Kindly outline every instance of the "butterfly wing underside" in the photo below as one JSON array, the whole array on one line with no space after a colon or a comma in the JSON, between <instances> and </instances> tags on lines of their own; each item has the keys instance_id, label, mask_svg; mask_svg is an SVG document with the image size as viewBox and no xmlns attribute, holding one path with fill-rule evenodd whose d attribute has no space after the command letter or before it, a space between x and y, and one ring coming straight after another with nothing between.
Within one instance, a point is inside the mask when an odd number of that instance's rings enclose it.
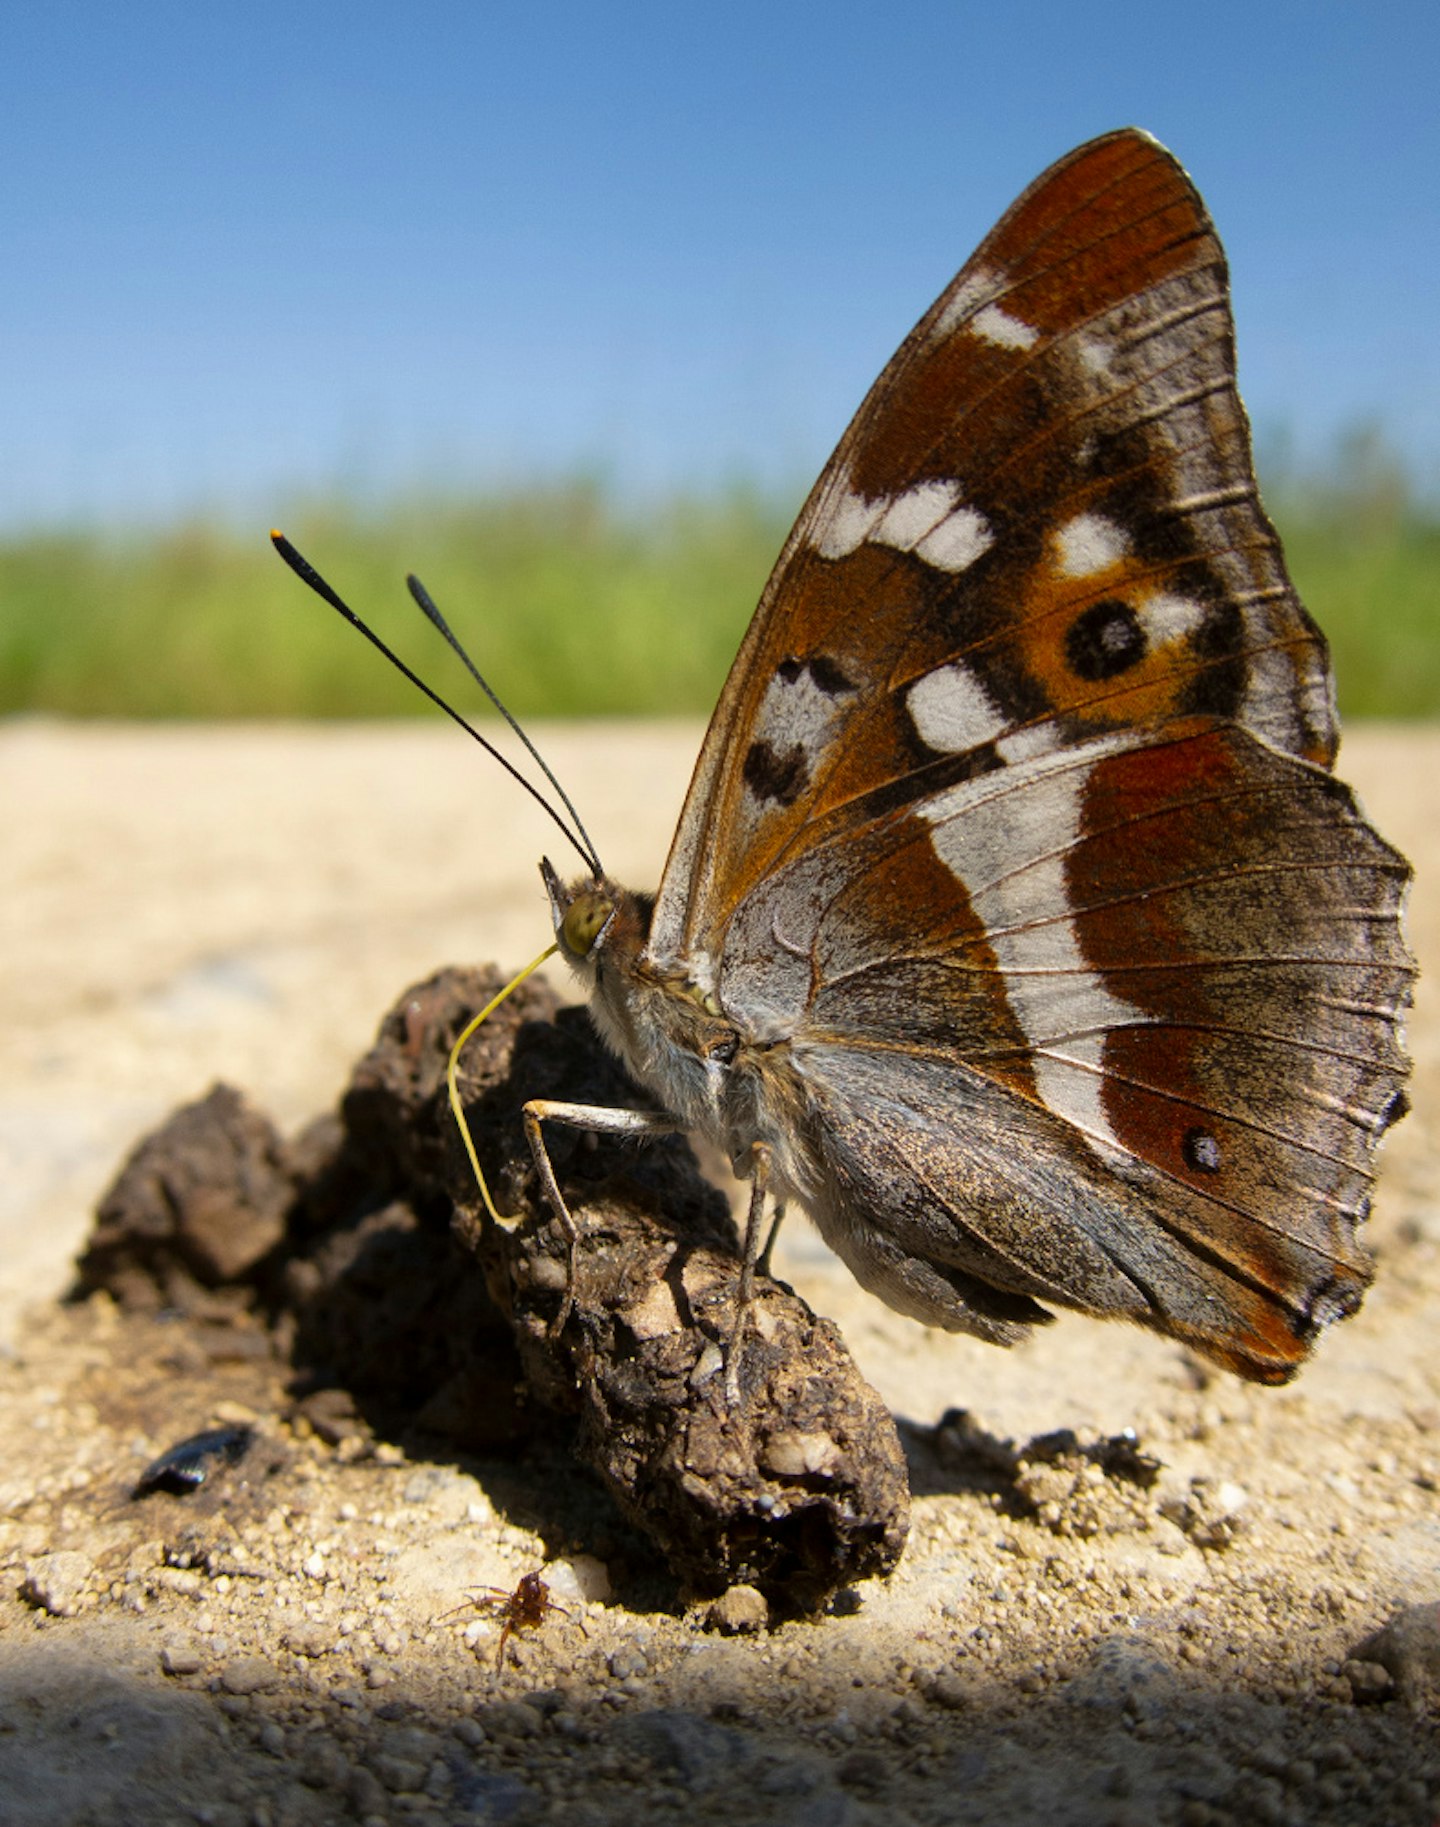
<instances>
[{"instance_id":1,"label":"butterfly wing underside","mask_svg":"<svg viewBox=\"0 0 1440 1827\"><path fill-rule=\"evenodd\" d=\"M1366 1213L1375 1140L1400 1108L1409 960L1398 924L1407 871L1328 771L1337 747L1327 649L1293 590L1254 485L1247 421L1236 390L1225 259L1200 199L1176 161L1145 135L1125 130L1060 160L1021 197L902 346L870 393L806 504L775 569L709 729L655 906L646 956L712 991L753 1032L787 1040L819 1163L816 1217L864 1281L919 1318L1004 1335L1044 1297L1172 1330L1243 1373L1272 1380L1291 1374L1318 1325L1357 1304L1370 1270L1355 1231Z\"/></svg>"}]
</instances>

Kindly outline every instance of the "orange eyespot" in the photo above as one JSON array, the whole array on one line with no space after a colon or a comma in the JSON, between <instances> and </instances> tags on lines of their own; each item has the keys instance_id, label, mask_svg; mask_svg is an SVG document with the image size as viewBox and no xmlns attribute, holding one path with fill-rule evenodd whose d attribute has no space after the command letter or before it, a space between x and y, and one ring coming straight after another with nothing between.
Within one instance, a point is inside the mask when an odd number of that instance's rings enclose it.
<instances>
[{"instance_id":1,"label":"orange eyespot","mask_svg":"<svg viewBox=\"0 0 1440 1827\"><path fill-rule=\"evenodd\" d=\"M614 903L602 894L586 892L578 895L568 908L561 923L559 936L563 949L576 958L587 958L599 935L614 911Z\"/></svg>"}]
</instances>

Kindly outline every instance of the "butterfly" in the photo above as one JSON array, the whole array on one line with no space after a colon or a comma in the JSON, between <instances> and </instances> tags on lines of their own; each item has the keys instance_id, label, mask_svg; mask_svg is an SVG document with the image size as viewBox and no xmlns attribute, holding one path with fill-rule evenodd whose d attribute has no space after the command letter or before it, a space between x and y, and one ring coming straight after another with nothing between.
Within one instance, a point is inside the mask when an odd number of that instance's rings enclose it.
<instances>
[{"instance_id":1,"label":"butterfly","mask_svg":"<svg viewBox=\"0 0 1440 1827\"><path fill-rule=\"evenodd\" d=\"M762 1199L800 1204L863 1286L917 1321L1010 1345L1057 1305L1152 1326L1242 1376L1273 1383L1291 1377L1322 1327L1357 1308L1373 1268L1362 1242L1379 1136L1405 1109L1402 1022L1413 971L1400 923L1409 872L1330 771L1338 743L1327 645L1296 595L1258 496L1235 371L1225 258L1200 198L1179 164L1148 135L1128 129L1089 142L1050 168L1016 202L881 373L813 490L777 562L710 724L656 896L544 869L560 950L586 986L598 1030L670 1120L711 1137L753 1184L748 1260L754 1261Z\"/></svg>"},{"instance_id":2,"label":"butterfly","mask_svg":"<svg viewBox=\"0 0 1440 1827\"><path fill-rule=\"evenodd\" d=\"M1373 1270L1362 1238L1380 1135L1406 1109L1402 1022L1414 970L1400 924L1409 871L1331 772L1338 740L1327 645L1296 595L1254 481L1247 420L1236 389L1226 261L1203 204L1179 163L1147 134L1123 129L1080 146L1028 188L903 343L860 407L784 545L710 723L656 895L635 894L609 879L588 847L586 875L568 884L543 863L558 947L588 992L594 1024L656 1106L650 1112L534 1104L525 1119L548 1198L575 1235L540 1134L546 1120L620 1132L699 1131L721 1146L752 1192L737 1307L744 1312L768 1208L799 1204L864 1287L918 1322L1013 1345L1059 1306L1155 1328L1241 1376L1272 1384L1293 1376L1320 1330L1358 1307Z\"/></svg>"}]
</instances>

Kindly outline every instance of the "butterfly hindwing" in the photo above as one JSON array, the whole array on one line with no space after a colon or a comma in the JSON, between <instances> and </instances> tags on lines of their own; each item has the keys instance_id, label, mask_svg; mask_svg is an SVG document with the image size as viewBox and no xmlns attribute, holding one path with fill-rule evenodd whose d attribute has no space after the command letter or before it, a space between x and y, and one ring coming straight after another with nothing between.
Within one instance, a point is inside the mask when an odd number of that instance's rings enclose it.
<instances>
[{"instance_id":1,"label":"butterfly hindwing","mask_svg":"<svg viewBox=\"0 0 1440 1827\"><path fill-rule=\"evenodd\" d=\"M1357 1234L1368 1208L1375 1142L1392 1116L1405 1065L1395 1029L1409 981L1397 915L1407 873L1329 776L1266 750L1243 730L1177 723L1167 740L1086 753L981 779L920 810L928 827L857 875L817 918L813 946L820 982L795 1039L797 1069L824 1097L827 1153L873 1122L878 1093L858 1077L886 1060L891 1100L915 1107L889 1147L883 1178L893 1190L913 1158L936 1261L951 1261L955 1236L978 1237L992 1250L991 1283L1099 1312L1146 1314L1267 1381L1294 1369L1320 1320L1357 1303L1370 1271ZM907 883L933 873L935 855L963 874L970 927L936 946L869 929L891 863ZM1071 839L1058 853L1026 840L1024 833L1070 823ZM882 1232L898 1202L878 1200L879 1184L866 1188L863 1208ZM1099 1251L1107 1273L1081 1272Z\"/></svg>"}]
</instances>

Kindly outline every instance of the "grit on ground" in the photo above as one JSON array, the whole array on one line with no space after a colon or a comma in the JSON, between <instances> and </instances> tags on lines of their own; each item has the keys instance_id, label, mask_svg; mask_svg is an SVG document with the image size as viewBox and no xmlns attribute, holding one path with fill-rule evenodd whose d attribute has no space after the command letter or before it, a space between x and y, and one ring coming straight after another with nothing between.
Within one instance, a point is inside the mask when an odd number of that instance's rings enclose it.
<instances>
[{"instance_id":1,"label":"grit on ground","mask_svg":"<svg viewBox=\"0 0 1440 1827\"><path fill-rule=\"evenodd\" d=\"M328 1107L398 991L446 962L526 962L548 938L535 860L551 841L530 805L444 728L108 728L32 722L0 729L0 844L9 877L0 905L0 1559L0 1821L196 1820L245 1827L351 1819L889 1823L1432 1822L1440 1805L1440 1611L1440 1520L1440 1151L1435 1128L1440 1026L1423 976L1412 1026L1414 1112L1389 1138L1372 1234L1380 1269L1362 1314L1330 1334L1296 1385L1268 1392L1205 1373L1177 1346L1127 1330L1066 1319L1014 1354L915 1328L857 1291L798 1221L787 1226L777 1267L844 1335L904 1426L915 1488L912 1538L898 1572L823 1619L727 1637L694 1613L638 1603L637 1542L557 1459L428 1460L383 1440L336 1442L289 1420L276 1366L217 1353L201 1332L53 1305L97 1194L136 1135L219 1077L242 1086L289 1128ZM695 727L601 726L539 733L617 877L654 884L699 737ZM1411 933L1424 971L1440 958L1440 732L1365 726L1348 734L1341 761L1377 825L1417 863ZM954 1408L996 1442L1072 1428L1082 1442L1132 1427L1164 1472L1145 1492L1071 1462L1029 1467L1005 1493L958 1473L934 1424ZM140 1465L174 1440L227 1416L252 1418L273 1457L266 1487L234 1508L126 1496ZM505 1608L465 1602L540 1569L556 1604L496 1652ZM1365 1647L1399 1613L1402 1633Z\"/></svg>"}]
</instances>

